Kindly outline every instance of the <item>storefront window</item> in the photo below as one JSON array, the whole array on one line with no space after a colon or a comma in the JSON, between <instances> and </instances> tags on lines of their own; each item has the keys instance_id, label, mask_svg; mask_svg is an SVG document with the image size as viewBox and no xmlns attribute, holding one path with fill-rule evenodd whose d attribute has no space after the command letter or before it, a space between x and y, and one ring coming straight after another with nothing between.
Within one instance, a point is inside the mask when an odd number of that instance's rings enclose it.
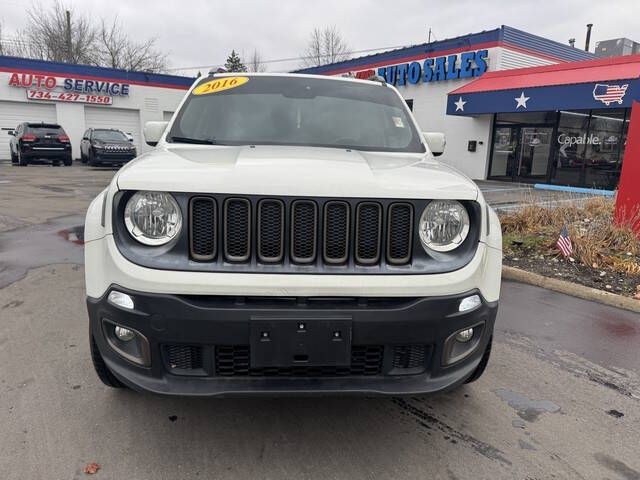
<instances>
[{"instance_id":1,"label":"storefront window","mask_svg":"<svg viewBox=\"0 0 640 480\"><path fill-rule=\"evenodd\" d=\"M506 113L496 114L489 178L529 182L548 182L556 184L594 188L616 189L621 170L629 123L630 109L612 108L608 109L549 112Z\"/></svg>"},{"instance_id":2,"label":"storefront window","mask_svg":"<svg viewBox=\"0 0 640 480\"><path fill-rule=\"evenodd\" d=\"M552 160L551 173L550 178L552 183L556 183L564 185L582 185L583 170L585 162L586 144L590 118L589 111L561 111L556 138L557 146L556 144L555 155Z\"/></svg>"},{"instance_id":3,"label":"storefront window","mask_svg":"<svg viewBox=\"0 0 640 480\"><path fill-rule=\"evenodd\" d=\"M622 142L625 109L604 109L602 110L593 110L591 116L589 135L586 146L585 163L585 177L584 184L589 187L613 189L617 186L620 173L621 161L620 155Z\"/></svg>"}]
</instances>

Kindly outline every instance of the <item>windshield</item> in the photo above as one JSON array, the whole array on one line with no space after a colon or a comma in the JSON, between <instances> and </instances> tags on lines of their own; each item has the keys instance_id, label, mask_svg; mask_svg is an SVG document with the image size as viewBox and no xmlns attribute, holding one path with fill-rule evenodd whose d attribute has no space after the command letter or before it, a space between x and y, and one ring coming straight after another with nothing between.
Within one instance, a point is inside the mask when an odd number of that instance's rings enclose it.
<instances>
[{"instance_id":1,"label":"windshield","mask_svg":"<svg viewBox=\"0 0 640 480\"><path fill-rule=\"evenodd\" d=\"M122 132L114 130L93 130L93 137L95 140L106 141L126 141L128 140Z\"/></svg>"},{"instance_id":2,"label":"windshield","mask_svg":"<svg viewBox=\"0 0 640 480\"><path fill-rule=\"evenodd\" d=\"M179 112L167 138L167 142L230 145L292 145L346 148L371 151L408 152L421 152L425 151L402 99L392 89L380 84L368 84L317 78L268 76L262 77L234 76L204 78L192 92Z\"/></svg>"}]
</instances>

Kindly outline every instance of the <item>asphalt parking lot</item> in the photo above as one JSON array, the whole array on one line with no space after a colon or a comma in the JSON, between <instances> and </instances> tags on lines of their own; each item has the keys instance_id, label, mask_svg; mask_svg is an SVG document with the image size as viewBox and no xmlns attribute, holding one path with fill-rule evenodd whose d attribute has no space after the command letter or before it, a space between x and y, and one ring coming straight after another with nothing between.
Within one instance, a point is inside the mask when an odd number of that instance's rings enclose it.
<instances>
[{"instance_id":1,"label":"asphalt parking lot","mask_svg":"<svg viewBox=\"0 0 640 480\"><path fill-rule=\"evenodd\" d=\"M407 479L640 479L640 321L638 315L518 283L504 282L493 353L487 372L478 382L441 395L412 398L187 399L163 397L106 389L95 376L89 355L83 274L82 220L89 200L107 184L115 171L76 165L69 167L30 166L22 169L3 163L0 172L0 479L84 479L83 467L92 461L102 465L96 479L287 478L358 479L362 478Z\"/></svg>"}]
</instances>

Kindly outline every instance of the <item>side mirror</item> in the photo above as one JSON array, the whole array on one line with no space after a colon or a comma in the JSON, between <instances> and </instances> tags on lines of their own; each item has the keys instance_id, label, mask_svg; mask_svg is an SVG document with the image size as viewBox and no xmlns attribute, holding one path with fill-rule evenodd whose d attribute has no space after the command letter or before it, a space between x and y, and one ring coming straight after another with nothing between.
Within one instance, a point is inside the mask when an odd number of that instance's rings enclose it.
<instances>
[{"instance_id":1,"label":"side mirror","mask_svg":"<svg viewBox=\"0 0 640 480\"><path fill-rule=\"evenodd\" d=\"M423 132L424 138L431 152L435 156L439 156L443 154L446 145L446 141L445 134L440 132Z\"/></svg>"},{"instance_id":2,"label":"side mirror","mask_svg":"<svg viewBox=\"0 0 640 480\"><path fill-rule=\"evenodd\" d=\"M6 132L8 133L7 134L11 136L15 136L15 132L14 130L10 130Z\"/></svg>"},{"instance_id":3,"label":"side mirror","mask_svg":"<svg viewBox=\"0 0 640 480\"><path fill-rule=\"evenodd\" d=\"M131 133L127 132L125 132L125 135L128 141L133 142L134 140L133 135Z\"/></svg>"},{"instance_id":4,"label":"side mirror","mask_svg":"<svg viewBox=\"0 0 640 480\"><path fill-rule=\"evenodd\" d=\"M145 141L148 145L152 146L156 146L160 140L169 122L159 121L151 121L145 123L144 128L144 135Z\"/></svg>"}]
</instances>

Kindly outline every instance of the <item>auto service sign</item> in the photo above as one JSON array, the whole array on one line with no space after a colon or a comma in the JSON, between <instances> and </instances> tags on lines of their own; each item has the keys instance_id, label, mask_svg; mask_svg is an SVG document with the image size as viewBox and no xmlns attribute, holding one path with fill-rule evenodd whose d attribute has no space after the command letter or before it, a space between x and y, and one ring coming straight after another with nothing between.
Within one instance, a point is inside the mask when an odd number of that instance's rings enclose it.
<instances>
[{"instance_id":1,"label":"auto service sign","mask_svg":"<svg viewBox=\"0 0 640 480\"><path fill-rule=\"evenodd\" d=\"M24 88L28 99L44 101L56 101L76 103L86 103L102 105L112 105L114 96L128 96L130 85L125 83L102 80L64 77L60 82L58 77L43 74L21 73L13 73L9 79L9 85L13 87Z\"/></svg>"}]
</instances>

